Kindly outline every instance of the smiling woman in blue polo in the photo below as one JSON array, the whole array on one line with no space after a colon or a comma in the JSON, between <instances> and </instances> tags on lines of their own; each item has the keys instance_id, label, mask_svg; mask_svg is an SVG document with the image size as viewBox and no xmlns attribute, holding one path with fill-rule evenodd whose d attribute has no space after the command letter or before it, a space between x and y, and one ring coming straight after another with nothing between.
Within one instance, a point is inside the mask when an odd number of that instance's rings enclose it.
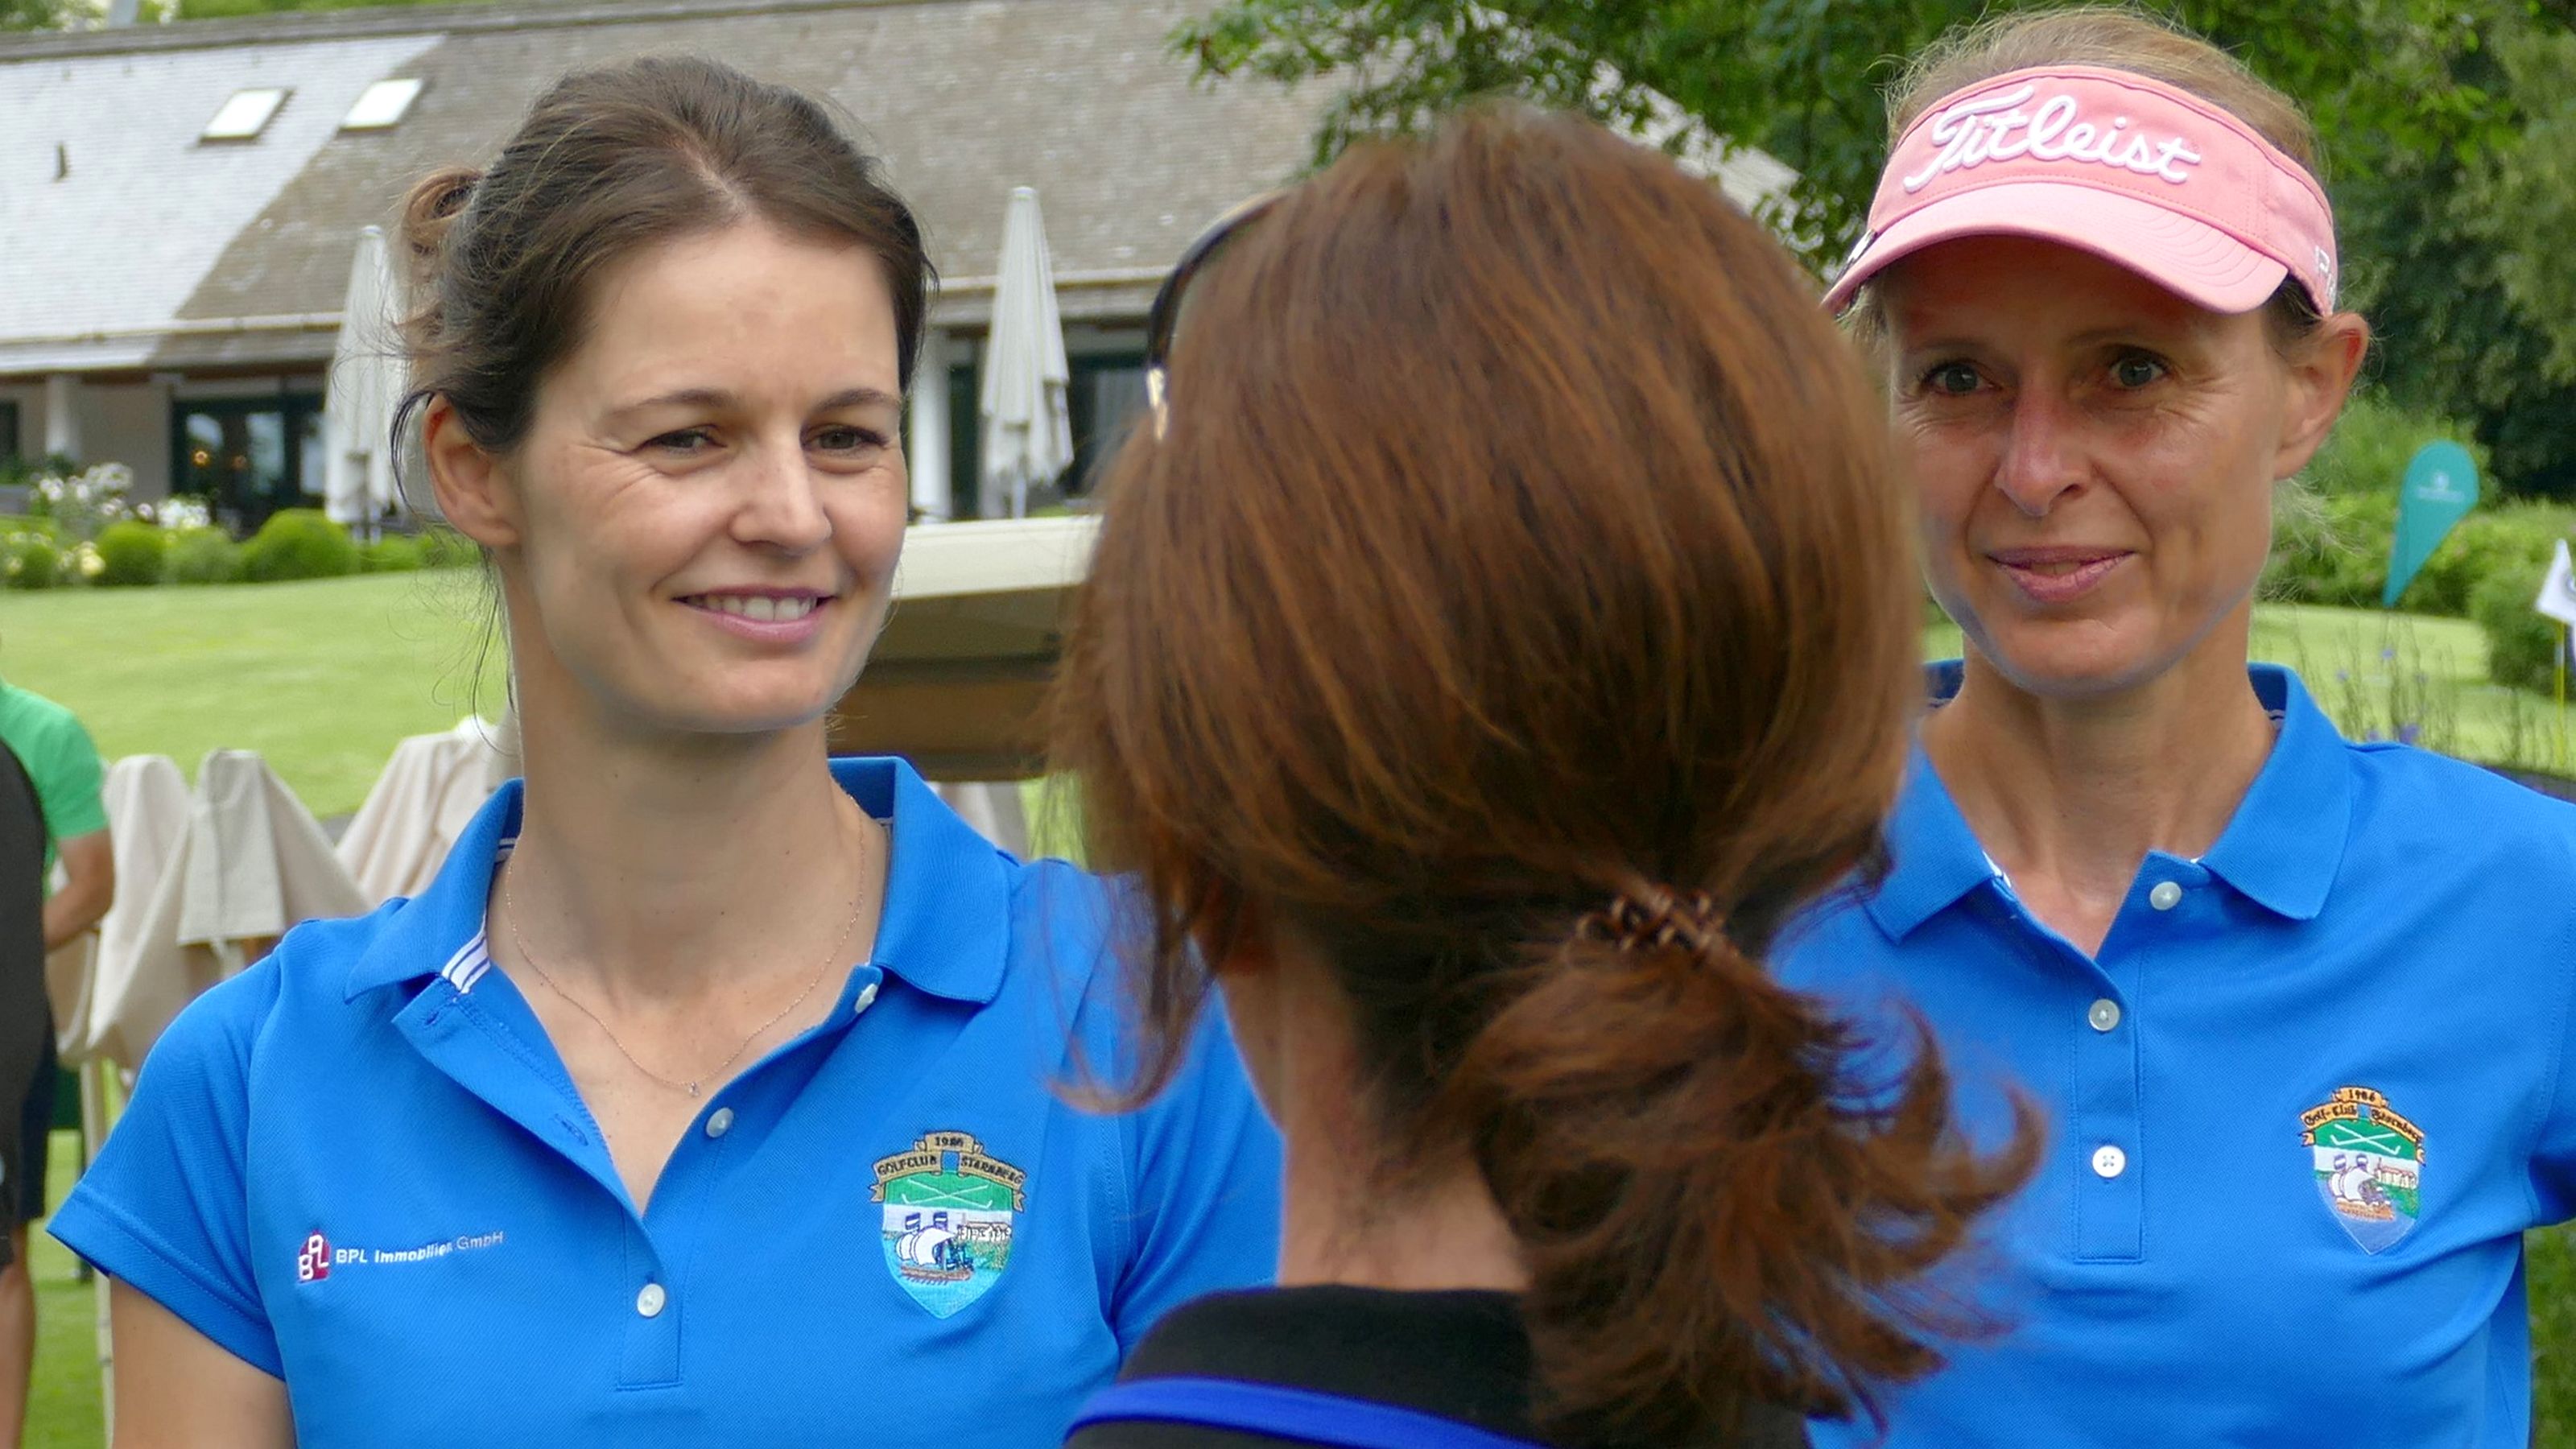
<instances>
[{"instance_id":1,"label":"smiling woman in blue polo","mask_svg":"<svg viewBox=\"0 0 2576 1449\"><path fill-rule=\"evenodd\" d=\"M542 100L487 173L443 173L415 191L406 226L420 309L407 334L429 476L443 514L488 551L507 609L527 773L484 808L427 891L361 919L300 926L266 960L192 1005L153 1049L125 1115L52 1230L113 1277L119 1445L850 1445L1001 1449L1051 1442L1160 1312L1192 1295L1267 1279L1276 1255L1277 1150L1221 1034L1200 1040L1181 1091L1138 1117L1090 1115L1064 1099L1082 1064L1117 1072L1122 1010L1102 960L1110 902L1098 883L1060 864L1023 865L987 845L899 761L826 761L823 716L856 678L887 611L909 498L898 427L924 318L928 266L913 218L810 100L703 62L646 61L574 75Z\"/></svg>"},{"instance_id":2,"label":"smiling woman in blue polo","mask_svg":"<svg viewBox=\"0 0 2576 1449\"><path fill-rule=\"evenodd\" d=\"M2474 767L2400 745L2347 742L2289 670L2248 664L2253 596L2270 547L2272 494L2325 440L2368 345L2364 319L2338 307L2334 222L2297 107L2215 48L2134 14L2086 8L2011 15L1921 59L1894 104L1897 138L1862 247L1830 296L1875 336L1919 503L1929 586L1965 632L1965 660L1937 670L1912 772L1888 830L1892 870L1870 891L1810 923L1782 972L1871 1020L1900 1003L1929 1018L1981 1111L2016 1083L2052 1120L2050 1155L1992 1232L1998 1273L1980 1289L2002 1332L1890 1397L1895 1449L1983 1445L2522 1449L2529 1441L2531 1367L2522 1232L2576 1213L2576 1079L2566 1059L2576 968L2576 811ZM1820 1445L1875 1443L1869 1425L1818 1425Z\"/></svg>"}]
</instances>

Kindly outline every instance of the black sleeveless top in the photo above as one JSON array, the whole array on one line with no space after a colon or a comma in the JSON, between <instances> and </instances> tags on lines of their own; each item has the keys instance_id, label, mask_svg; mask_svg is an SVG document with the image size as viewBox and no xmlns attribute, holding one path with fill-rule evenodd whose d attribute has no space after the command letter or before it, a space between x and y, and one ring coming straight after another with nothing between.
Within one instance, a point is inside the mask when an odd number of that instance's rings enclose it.
<instances>
[{"instance_id":1,"label":"black sleeveless top","mask_svg":"<svg viewBox=\"0 0 2576 1449\"><path fill-rule=\"evenodd\" d=\"M1514 1295L1497 1292L1395 1292L1334 1285L1220 1294L1196 1300L1172 1312L1145 1337L1120 1375L1121 1382L1178 1376L1236 1379L1323 1392L1432 1414L1510 1438L1543 1445L1530 1412L1531 1351ZM1303 1441L1150 1422L1120 1422L1089 1426L1068 1439L1066 1449L1270 1449ZM1758 1411L1735 1438L1697 1445L1563 1446L1567 1449L1795 1449L1808 1443L1802 1418L1785 1410Z\"/></svg>"}]
</instances>

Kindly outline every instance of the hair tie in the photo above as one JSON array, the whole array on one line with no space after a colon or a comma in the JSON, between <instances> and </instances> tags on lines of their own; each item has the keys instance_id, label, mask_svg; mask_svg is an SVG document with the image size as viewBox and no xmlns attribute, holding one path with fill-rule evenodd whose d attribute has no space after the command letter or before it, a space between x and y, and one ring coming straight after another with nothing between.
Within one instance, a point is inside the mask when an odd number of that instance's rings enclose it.
<instances>
[{"instance_id":1,"label":"hair tie","mask_svg":"<svg viewBox=\"0 0 2576 1449\"><path fill-rule=\"evenodd\" d=\"M1713 896L1703 890L1682 896L1663 886L1648 884L1621 891L1606 907L1585 917L1577 928L1582 934L1612 944L1621 950L1666 948L1679 944L1702 954L1729 947L1724 913Z\"/></svg>"}]
</instances>

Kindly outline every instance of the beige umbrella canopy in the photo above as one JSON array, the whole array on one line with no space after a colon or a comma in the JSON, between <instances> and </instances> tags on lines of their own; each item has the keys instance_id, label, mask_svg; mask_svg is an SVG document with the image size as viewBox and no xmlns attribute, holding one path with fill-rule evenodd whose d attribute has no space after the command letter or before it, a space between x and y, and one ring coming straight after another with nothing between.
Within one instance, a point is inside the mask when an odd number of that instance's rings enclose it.
<instances>
[{"instance_id":1,"label":"beige umbrella canopy","mask_svg":"<svg viewBox=\"0 0 2576 1449\"><path fill-rule=\"evenodd\" d=\"M120 926L114 950L102 952L89 992L87 1050L124 1066L136 1068L166 1025L197 995L256 960L293 925L305 919L357 916L373 907L340 863L323 828L261 758L252 752L217 750L201 764L184 823L171 835L148 897L137 896L140 916ZM161 784L154 809L167 813L167 785Z\"/></svg>"},{"instance_id":2,"label":"beige umbrella canopy","mask_svg":"<svg viewBox=\"0 0 2576 1449\"><path fill-rule=\"evenodd\" d=\"M431 884L453 845L499 785L518 771L514 725L507 716L499 727L471 715L450 731L407 738L398 744L386 768L337 843L334 853L367 898L376 904L397 896L417 895Z\"/></svg>"}]
</instances>

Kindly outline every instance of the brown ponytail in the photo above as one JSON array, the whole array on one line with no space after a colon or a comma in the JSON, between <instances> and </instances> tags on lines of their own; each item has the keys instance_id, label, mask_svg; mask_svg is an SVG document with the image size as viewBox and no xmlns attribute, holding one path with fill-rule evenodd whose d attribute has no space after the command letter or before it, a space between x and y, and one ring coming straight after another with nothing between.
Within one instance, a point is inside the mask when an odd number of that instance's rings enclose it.
<instances>
[{"instance_id":1,"label":"brown ponytail","mask_svg":"<svg viewBox=\"0 0 2576 1449\"><path fill-rule=\"evenodd\" d=\"M1895 1102L1870 1102L1868 1084L1845 1080L1848 1030L1772 978L1715 928L1616 938L1583 928L1541 953L1473 1041L1452 1075L1439 1121L1471 1136L1480 1168L1525 1249L1532 1283L1525 1303L1547 1407L1558 1422L1617 1442L1684 1443L1704 1424L1729 1427L1749 1399L1842 1414L1862 1405L1873 1382L1915 1378L1940 1362L1922 1331L1975 1327L1963 1314L1945 1321L1928 1298L1911 1324L1890 1297L1961 1246L1971 1219L2015 1187L2027 1170L2029 1146L1997 1163L1964 1156L1946 1134L1948 1083L1935 1055L1906 1079Z\"/></svg>"},{"instance_id":2,"label":"brown ponytail","mask_svg":"<svg viewBox=\"0 0 2576 1449\"><path fill-rule=\"evenodd\" d=\"M2032 1165L2030 1122L1992 1158L1962 1144L1938 1054L1924 1041L1889 1083L1858 1080L1850 1031L1763 966L1786 926L1875 860L1921 690L1909 516L1879 401L1801 274L1761 229L1668 159L1577 120L1498 110L1453 123L1430 142L1358 148L1237 233L1193 284L1171 365L1167 435L1140 429L1105 484L1106 520L1068 644L1057 721L1060 757L1083 778L1096 859L1139 875L1140 1092L1166 1080L1240 923L1262 920L1312 946L1349 1004L1368 1117L1384 1128L1386 1169L1471 1157L1525 1250L1539 1405L1568 1443L1674 1443L1728 1424L1752 1401L1840 1411L1937 1363L1943 1316L1923 1276Z\"/></svg>"}]
</instances>

